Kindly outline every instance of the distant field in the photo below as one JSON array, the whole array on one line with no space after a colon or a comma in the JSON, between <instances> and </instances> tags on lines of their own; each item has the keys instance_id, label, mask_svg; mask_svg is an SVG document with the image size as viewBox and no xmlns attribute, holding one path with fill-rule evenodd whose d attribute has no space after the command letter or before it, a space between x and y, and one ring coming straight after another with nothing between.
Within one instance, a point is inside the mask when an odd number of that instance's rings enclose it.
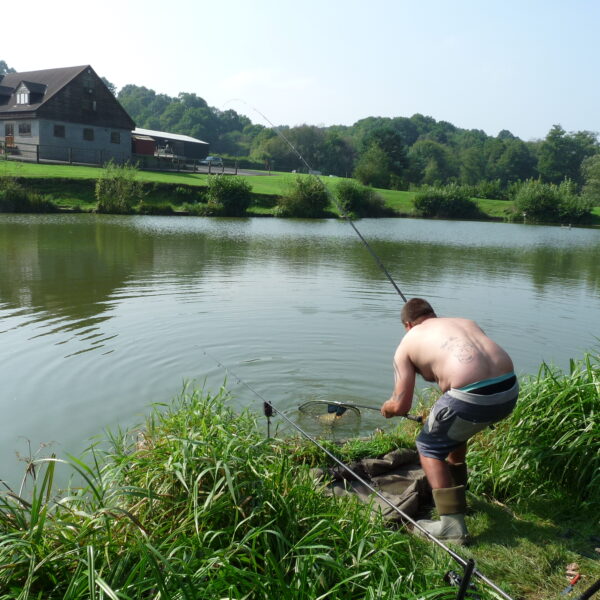
<instances>
[{"instance_id":1,"label":"distant field","mask_svg":"<svg viewBox=\"0 0 600 600\"><path fill-rule=\"evenodd\" d=\"M0 176L9 176L40 179L63 179L82 180L80 185L73 183L66 187L58 180L54 186L50 181L44 182L42 190L36 181L37 190L51 195L60 206L78 206L84 210L92 208L95 203L93 192L93 181L102 174L102 168L65 165L51 165L5 161L0 161ZM140 181L177 185L206 186L209 174L189 173L139 171ZM240 176L249 182L254 193L276 196L282 195L295 175L288 173L273 173L267 176ZM403 215L413 215L412 200L416 192L377 189L377 192L384 198L386 205ZM484 199L475 199L486 216L495 219L505 219L513 204L509 201ZM271 214L274 209L262 207L251 207L250 214ZM341 179L337 177L321 177L322 182L330 189ZM594 225L600 225L600 206L593 209Z\"/></svg>"}]
</instances>

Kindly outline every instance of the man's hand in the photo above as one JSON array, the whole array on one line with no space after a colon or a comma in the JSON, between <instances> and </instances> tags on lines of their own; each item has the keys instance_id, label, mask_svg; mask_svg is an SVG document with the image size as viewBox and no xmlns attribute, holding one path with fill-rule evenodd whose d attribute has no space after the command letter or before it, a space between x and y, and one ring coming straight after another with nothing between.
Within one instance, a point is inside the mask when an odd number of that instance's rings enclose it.
<instances>
[{"instance_id":1,"label":"man's hand","mask_svg":"<svg viewBox=\"0 0 600 600\"><path fill-rule=\"evenodd\" d=\"M381 410L381 414L386 418L390 418L396 416L401 416L406 415L408 411L404 408L401 402L399 402L393 398L391 398L382 405Z\"/></svg>"}]
</instances>

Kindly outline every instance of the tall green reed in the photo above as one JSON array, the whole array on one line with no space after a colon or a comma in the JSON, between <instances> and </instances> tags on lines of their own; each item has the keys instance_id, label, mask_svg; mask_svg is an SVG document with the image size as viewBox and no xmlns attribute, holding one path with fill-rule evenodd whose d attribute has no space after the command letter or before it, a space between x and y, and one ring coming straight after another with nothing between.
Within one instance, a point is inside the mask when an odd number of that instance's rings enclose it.
<instances>
[{"instance_id":1,"label":"tall green reed","mask_svg":"<svg viewBox=\"0 0 600 600\"><path fill-rule=\"evenodd\" d=\"M567 494L583 503L600 504L600 361L599 355L586 354L581 361L571 361L569 372L565 374L545 364L541 366L538 375L522 383L520 398L511 417L497 425L496 429L475 439L469 454L470 465L474 474L474 489L493 493L496 497L518 499L525 496L550 497Z\"/></svg>"},{"instance_id":2,"label":"tall green reed","mask_svg":"<svg viewBox=\"0 0 600 600\"><path fill-rule=\"evenodd\" d=\"M433 562L428 544L385 528L381 520L373 517L369 508L354 500L327 497L312 478L309 467L290 458L296 443L264 438L250 413L237 414L226 408L224 391L214 396L196 391L183 394L173 405L156 407L141 430L109 434L109 450L94 449L88 462L72 457L67 462L52 458L36 462L46 473L35 484L29 501L10 493L0 496L0 599L158 599L283 598L305 599L404 598L430 597L426 589ZM66 462L83 484L60 493L53 489L54 468ZM418 564L430 560L427 572L421 571Z\"/></svg>"}]
</instances>

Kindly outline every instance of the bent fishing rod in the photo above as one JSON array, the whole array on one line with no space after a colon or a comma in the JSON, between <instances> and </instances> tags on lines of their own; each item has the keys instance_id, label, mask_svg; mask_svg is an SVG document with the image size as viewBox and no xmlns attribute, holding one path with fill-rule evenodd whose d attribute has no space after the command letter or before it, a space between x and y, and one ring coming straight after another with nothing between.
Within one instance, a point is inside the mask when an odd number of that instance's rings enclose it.
<instances>
[{"instance_id":1,"label":"bent fishing rod","mask_svg":"<svg viewBox=\"0 0 600 600\"><path fill-rule=\"evenodd\" d=\"M379 257L372 248L368 242L360 232L350 217L345 212L328 188L318 176L314 176L319 183L328 197L335 206L344 220L349 223L352 228L371 255L376 263L405 303L407 299ZM261 116L289 147L296 156L297 156L307 169L309 173L313 170L310 164L296 148L287 138L280 129L273 124L261 111L238 98L236 100L245 104Z\"/></svg>"},{"instance_id":2,"label":"bent fishing rod","mask_svg":"<svg viewBox=\"0 0 600 600\"><path fill-rule=\"evenodd\" d=\"M278 409L245 381L230 368L226 366L204 349L202 349L203 354L208 357L220 367L233 375L238 383L242 384L263 402L264 413L269 423L272 415L276 414L305 438L317 447L342 469L362 484L394 511L447 553L465 570L465 577L463 583L468 583L468 578L473 574L506 600L514 600L493 582L475 568L472 559L466 560L434 536L387 498L357 473L337 457L317 440L293 421L283 412Z\"/></svg>"}]
</instances>

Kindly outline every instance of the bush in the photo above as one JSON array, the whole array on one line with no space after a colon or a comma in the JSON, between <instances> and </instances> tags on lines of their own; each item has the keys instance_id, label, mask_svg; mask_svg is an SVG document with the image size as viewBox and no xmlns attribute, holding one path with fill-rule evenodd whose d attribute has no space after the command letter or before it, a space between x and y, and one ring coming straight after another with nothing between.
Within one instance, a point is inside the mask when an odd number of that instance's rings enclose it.
<instances>
[{"instance_id":1,"label":"bush","mask_svg":"<svg viewBox=\"0 0 600 600\"><path fill-rule=\"evenodd\" d=\"M508 200L508 195L506 190L499 179L487 180L481 181L474 186L473 187L473 193L469 195L479 198L486 199L499 199Z\"/></svg>"},{"instance_id":2,"label":"bush","mask_svg":"<svg viewBox=\"0 0 600 600\"><path fill-rule=\"evenodd\" d=\"M329 203L329 199L327 191L324 185L317 177L297 175L290 183L287 194L279 199L276 211L277 216L287 217L310 218L320 218L324 216Z\"/></svg>"},{"instance_id":3,"label":"bush","mask_svg":"<svg viewBox=\"0 0 600 600\"><path fill-rule=\"evenodd\" d=\"M413 200L413 204L418 215L424 217L455 218L476 218L482 216L477 203L470 198L467 190L464 187L454 184L443 187L431 187L423 189L416 194Z\"/></svg>"},{"instance_id":4,"label":"bush","mask_svg":"<svg viewBox=\"0 0 600 600\"><path fill-rule=\"evenodd\" d=\"M373 217L386 215L387 212L383 198L371 188L362 185L353 180L346 179L339 182L334 190L338 205L344 216L351 217Z\"/></svg>"},{"instance_id":5,"label":"bush","mask_svg":"<svg viewBox=\"0 0 600 600\"><path fill-rule=\"evenodd\" d=\"M213 209L223 216L241 216L245 215L251 201L251 186L247 181L236 176L216 175L209 178L207 195L208 205L212 205Z\"/></svg>"},{"instance_id":6,"label":"bush","mask_svg":"<svg viewBox=\"0 0 600 600\"><path fill-rule=\"evenodd\" d=\"M582 223L590 221L593 208L593 201L588 195L577 195L575 183L571 180L565 180L559 186L560 203L559 210L559 218L561 222L568 223Z\"/></svg>"},{"instance_id":7,"label":"bush","mask_svg":"<svg viewBox=\"0 0 600 600\"><path fill-rule=\"evenodd\" d=\"M112 160L104 166L102 176L97 180L95 188L95 195L97 202L96 210L100 213L121 214L130 214L134 212L134 206L144 199L143 183L136 181L137 169L131 165L118 165Z\"/></svg>"},{"instance_id":8,"label":"bush","mask_svg":"<svg viewBox=\"0 0 600 600\"><path fill-rule=\"evenodd\" d=\"M580 196L576 193L575 185L571 180L566 180L559 185L544 183L539 180L528 180L514 190L514 203L518 215L522 215L527 221L540 222L585 222L591 218L592 204L588 198Z\"/></svg>"},{"instance_id":9,"label":"bush","mask_svg":"<svg viewBox=\"0 0 600 600\"><path fill-rule=\"evenodd\" d=\"M58 207L49 198L34 192L29 191L17 182L10 178L0 178L0 212L23 213L50 213L58 211Z\"/></svg>"}]
</instances>

